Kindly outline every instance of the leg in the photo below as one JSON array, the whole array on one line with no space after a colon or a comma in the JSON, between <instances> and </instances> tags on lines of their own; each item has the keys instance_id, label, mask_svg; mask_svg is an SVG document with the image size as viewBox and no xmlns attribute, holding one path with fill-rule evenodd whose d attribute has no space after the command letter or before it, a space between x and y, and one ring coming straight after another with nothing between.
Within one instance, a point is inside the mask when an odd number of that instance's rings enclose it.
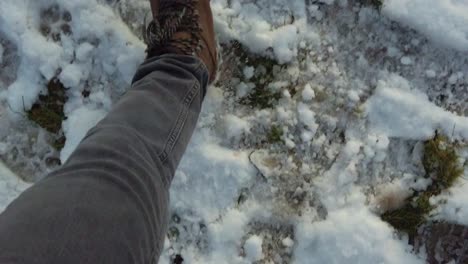
<instances>
[{"instance_id":1,"label":"leg","mask_svg":"<svg viewBox=\"0 0 468 264\"><path fill-rule=\"evenodd\" d=\"M0 215L0 263L113 263L156 263L163 245L168 215L168 192L173 175L194 130L208 82L208 74L205 65L196 57L179 55L165 55L158 58L150 59L141 66L136 75L132 89L126 94L105 119L92 129L63 167L51 174L25 192Z\"/></svg>"}]
</instances>

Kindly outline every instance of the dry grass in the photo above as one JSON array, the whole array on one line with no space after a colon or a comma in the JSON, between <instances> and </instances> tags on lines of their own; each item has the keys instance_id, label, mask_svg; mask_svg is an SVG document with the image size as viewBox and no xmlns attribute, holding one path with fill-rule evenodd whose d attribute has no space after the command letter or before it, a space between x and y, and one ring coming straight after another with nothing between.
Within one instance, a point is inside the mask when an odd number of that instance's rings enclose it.
<instances>
[{"instance_id":1,"label":"dry grass","mask_svg":"<svg viewBox=\"0 0 468 264\"><path fill-rule=\"evenodd\" d=\"M432 184L428 187L426 191L417 193L410 198L406 200L406 204L402 208L384 213L381 218L389 223L396 229L408 233L411 237L416 235L417 230L422 224L426 223L430 213L435 207L429 203L430 197L438 195L449 188L453 186L457 179L461 177L463 173L463 167L459 164L456 149L456 145L448 141L446 137L437 134L434 138L424 143L424 153L422 161L426 173L426 177L432 178Z\"/></svg>"}]
</instances>

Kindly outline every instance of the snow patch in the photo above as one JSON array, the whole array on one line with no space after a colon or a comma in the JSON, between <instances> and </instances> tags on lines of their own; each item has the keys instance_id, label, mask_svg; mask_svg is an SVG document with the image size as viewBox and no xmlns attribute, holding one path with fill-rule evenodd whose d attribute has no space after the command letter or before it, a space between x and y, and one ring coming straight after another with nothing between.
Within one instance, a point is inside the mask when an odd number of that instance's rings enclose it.
<instances>
[{"instance_id":1,"label":"snow patch","mask_svg":"<svg viewBox=\"0 0 468 264\"><path fill-rule=\"evenodd\" d=\"M426 73L426 77L432 79L436 77L437 76L435 71L433 70L426 70L425 75Z\"/></svg>"},{"instance_id":2,"label":"snow patch","mask_svg":"<svg viewBox=\"0 0 468 264\"><path fill-rule=\"evenodd\" d=\"M294 241L289 237L286 238L282 240L282 245L288 248L292 248L294 245Z\"/></svg>"},{"instance_id":3,"label":"snow patch","mask_svg":"<svg viewBox=\"0 0 468 264\"><path fill-rule=\"evenodd\" d=\"M24 182L8 168L5 165L1 160L0 162L0 213L4 211L8 204L14 200L18 195L24 191L31 185Z\"/></svg>"},{"instance_id":4,"label":"snow patch","mask_svg":"<svg viewBox=\"0 0 468 264\"><path fill-rule=\"evenodd\" d=\"M66 161L81 141L86 135L86 133L100 121L106 114L106 112L102 110L90 109L86 107L80 107L74 111L69 114L67 120L63 122L63 129L65 136L67 139L65 145L60 154L60 158L63 163L67 162Z\"/></svg>"},{"instance_id":5,"label":"snow patch","mask_svg":"<svg viewBox=\"0 0 468 264\"><path fill-rule=\"evenodd\" d=\"M77 60L81 61L85 61L89 59L90 56L92 51L94 50L94 46L89 43L85 42L78 47L76 51L76 56Z\"/></svg>"},{"instance_id":6,"label":"snow patch","mask_svg":"<svg viewBox=\"0 0 468 264\"><path fill-rule=\"evenodd\" d=\"M390 264L395 263L425 263L424 261L411 254L409 246L406 246L394 236L394 231L376 215L374 215L364 208L355 208L349 207L330 212L326 220L312 223L305 221L301 223L297 226L297 244L294 256L296 263L308 263L312 264L333 263L386 263Z\"/></svg>"},{"instance_id":7,"label":"snow patch","mask_svg":"<svg viewBox=\"0 0 468 264\"><path fill-rule=\"evenodd\" d=\"M310 127L314 127L316 125L315 120L315 114L307 105L303 103L299 103L297 109L299 117L299 120L305 125Z\"/></svg>"},{"instance_id":8,"label":"snow patch","mask_svg":"<svg viewBox=\"0 0 468 264\"><path fill-rule=\"evenodd\" d=\"M464 52L468 51L468 2L463 0L385 0L382 10L383 14L390 18L407 25L419 31L428 36L431 40L444 46Z\"/></svg>"},{"instance_id":9,"label":"snow patch","mask_svg":"<svg viewBox=\"0 0 468 264\"><path fill-rule=\"evenodd\" d=\"M229 114L224 118L225 122L225 131L228 138L231 139L235 140L239 140L241 136L250 132L251 126L249 122L234 115L230 114Z\"/></svg>"},{"instance_id":10,"label":"snow patch","mask_svg":"<svg viewBox=\"0 0 468 264\"><path fill-rule=\"evenodd\" d=\"M251 79L254 75L255 71L255 68L251 66L248 66L244 68L243 71L244 76L246 79L247 80Z\"/></svg>"},{"instance_id":11,"label":"snow patch","mask_svg":"<svg viewBox=\"0 0 468 264\"><path fill-rule=\"evenodd\" d=\"M306 40L314 42L318 40L318 36L307 27L307 19L305 15L305 9L304 2L298 1L294 1L288 5L297 14L291 23L284 23L280 26L274 25L265 18L263 11L257 4L247 2L243 3L239 2L233 2L231 6L226 6L226 1L212 1L212 8L215 15L215 23L216 27L221 34L221 40L228 41L235 38L255 53L265 54L268 49L272 49L275 57L279 63L287 63L297 56L298 48L301 41ZM230 20L230 23L225 22Z\"/></svg>"},{"instance_id":12,"label":"snow patch","mask_svg":"<svg viewBox=\"0 0 468 264\"><path fill-rule=\"evenodd\" d=\"M466 205L466 201L468 201L468 185L466 179L463 179L448 191L450 193L446 193L438 197L432 198L431 201L434 204L438 204L439 206L435 212L436 216L435 215L436 219L440 219L444 221L452 222L467 226L468 226L468 208ZM443 203L438 202L443 200Z\"/></svg>"},{"instance_id":13,"label":"snow patch","mask_svg":"<svg viewBox=\"0 0 468 264\"><path fill-rule=\"evenodd\" d=\"M74 64L68 64L62 71L59 77L64 86L68 88L77 87L83 79L84 81L87 76L85 72L85 68L80 65Z\"/></svg>"},{"instance_id":14,"label":"snow patch","mask_svg":"<svg viewBox=\"0 0 468 264\"><path fill-rule=\"evenodd\" d=\"M247 239L244 245L244 249L246 256L247 259L253 262L263 259L262 246L263 241L262 238L256 235L253 235Z\"/></svg>"},{"instance_id":15,"label":"snow patch","mask_svg":"<svg viewBox=\"0 0 468 264\"><path fill-rule=\"evenodd\" d=\"M403 56L400 60L401 64L405 65L406 66L411 65L413 63L411 58L406 56Z\"/></svg>"},{"instance_id":16,"label":"snow patch","mask_svg":"<svg viewBox=\"0 0 468 264\"><path fill-rule=\"evenodd\" d=\"M315 98L315 93L310 84L306 84L303 91L302 92L302 97L304 100L305 101L309 101Z\"/></svg>"},{"instance_id":17,"label":"snow patch","mask_svg":"<svg viewBox=\"0 0 468 264\"><path fill-rule=\"evenodd\" d=\"M401 77L397 76L393 76L387 80L380 80L374 95L370 98L366 104L366 112L371 123L372 129L383 133L390 137L418 140L428 139L434 136L437 129L447 136L457 139L461 139L468 140L468 118L454 114L443 109L430 102L425 94L417 90L411 89L409 83Z\"/></svg>"},{"instance_id":18,"label":"snow patch","mask_svg":"<svg viewBox=\"0 0 468 264\"><path fill-rule=\"evenodd\" d=\"M240 82L236 87L236 96L239 98L245 97L246 96L251 92L252 88L253 87L243 82Z\"/></svg>"}]
</instances>

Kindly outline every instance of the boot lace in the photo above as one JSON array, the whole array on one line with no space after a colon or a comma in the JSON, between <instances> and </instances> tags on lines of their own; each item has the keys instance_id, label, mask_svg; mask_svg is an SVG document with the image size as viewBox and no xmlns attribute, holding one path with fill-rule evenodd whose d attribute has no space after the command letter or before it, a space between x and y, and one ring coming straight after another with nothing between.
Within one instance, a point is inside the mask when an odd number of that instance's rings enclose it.
<instances>
[{"instance_id":1,"label":"boot lace","mask_svg":"<svg viewBox=\"0 0 468 264\"><path fill-rule=\"evenodd\" d=\"M153 56L176 50L180 53L187 55L192 55L202 49L201 42L201 34L202 30L198 24L199 15L196 9L197 0L161 0L158 16L151 21L148 26L144 35L144 39L148 47L147 50L148 56ZM174 39L175 34L182 31L185 34Z\"/></svg>"}]
</instances>

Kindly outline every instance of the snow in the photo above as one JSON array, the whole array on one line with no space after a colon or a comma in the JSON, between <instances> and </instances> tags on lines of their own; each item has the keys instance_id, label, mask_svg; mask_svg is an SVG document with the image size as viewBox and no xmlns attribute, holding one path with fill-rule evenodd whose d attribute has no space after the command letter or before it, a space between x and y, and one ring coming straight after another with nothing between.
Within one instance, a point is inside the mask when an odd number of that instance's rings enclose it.
<instances>
[{"instance_id":1,"label":"snow","mask_svg":"<svg viewBox=\"0 0 468 264\"><path fill-rule=\"evenodd\" d=\"M442 131L444 134L457 139L468 140L468 117L459 116L453 113L447 111L429 102L427 96L420 91L411 89L409 83L405 80L397 76L392 76L387 80L380 80L374 95L370 98L366 104L366 111L373 128L377 131L384 133L388 136L409 139L428 139L434 136L436 130Z\"/></svg>"},{"instance_id":2,"label":"snow","mask_svg":"<svg viewBox=\"0 0 468 264\"><path fill-rule=\"evenodd\" d=\"M8 205L12 201L22 192L27 189L31 185L26 183L19 179L17 175L14 174L11 170L6 167L4 163L0 161L0 212L4 210Z\"/></svg>"},{"instance_id":3,"label":"snow","mask_svg":"<svg viewBox=\"0 0 468 264\"><path fill-rule=\"evenodd\" d=\"M453 85L457 83L459 77L457 73L455 73L451 75L448 80L448 83Z\"/></svg>"},{"instance_id":4,"label":"snow","mask_svg":"<svg viewBox=\"0 0 468 264\"><path fill-rule=\"evenodd\" d=\"M328 214L327 220L313 224L305 222L300 224L297 231L298 239L297 248L295 252L296 263L403 263L424 263L413 255L407 252L407 248L395 238L391 229L374 215L365 210L354 208L344 208Z\"/></svg>"},{"instance_id":5,"label":"snow","mask_svg":"<svg viewBox=\"0 0 468 264\"><path fill-rule=\"evenodd\" d=\"M468 185L465 178L462 182L450 190L450 192L432 200L435 205L438 201L442 200L444 201L443 205L433 212L436 216L434 217L437 219L447 220L451 222L456 223L463 225L468 225L468 209L466 205L466 202L468 198Z\"/></svg>"},{"instance_id":6,"label":"snow","mask_svg":"<svg viewBox=\"0 0 468 264\"><path fill-rule=\"evenodd\" d=\"M354 91L349 91L348 93L348 97L351 101L356 103L357 102L360 100L360 96L359 96L358 92L353 90Z\"/></svg>"},{"instance_id":7,"label":"snow","mask_svg":"<svg viewBox=\"0 0 468 264\"><path fill-rule=\"evenodd\" d=\"M294 149L296 146L295 142L292 139L288 138L283 139L285 140L285 144L288 149Z\"/></svg>"},{"instance_id":8,"label":"snow","mask_svg":"<svg viewBox=\"0 0 468 264\"><path fill-rule=\"evenodd\" d=\"M231 114L229 114L224 117L225 123L225 130L227 138L235 140L240 140L240 137L245 134L250 132L251 127L248 121L245 120Z\"/></svg>"},{"instance_id":9,"label":"snow","mask_svg":"<svg viewBox=\"0 0 468 264\"><path fill-rule=\"evenodd\" d=\"M258 53L263 53L269 48L273 48L275 56L280 63L285 63L290 61L297 56L297 47L302 38L313 39L317 37L315 33L311 32L305 32L306 26L306 20L304 16L304 10L300 11L302 18L298 16L292 24L276 28L272 27L271 23L261 14L268 10L259 10L259 5L252 3L233 2L231 7L226 7L226 1L213 1L212 6L217 30L221 32L221 40L226 41L231 39L235 39L246 45L251 51ZM302 5L299 1L293 1L288 4L293 8L296 13ZM233 21L229 24L225 21Z\"/></svg>"},{"instance_id":10,"label":"snow","mask_svg":"<svg viewBox=\"0 0 468 264\"><path fill-rule=\"evenodd\" d=\"M251 67L245 67L243 71L244 76L246 79L247 80L251 79L254 75L255 71L255 68L250 66Z\"/></svg>"},{"instance_id":11,"label":"snow","mask_svg":"<svg viewBox=\"0 0 468 264\"><path fill-rule=\"evenodd\" d=\"M247 259L253 262L256 261L263 259L262 246L263 241L261 237L254 235L247 239L244 245L245 254Z\"/></svg>"},{"instance_id":12,"label":"snow","mask_svg":"<svg viewBox=\"0 0 468 264\"><path fill-rule=\"evenodd\" d=\"M381 12L392 19L404 23L413 28L420 31L425 34L433 41L444 46L462 51L468 51L468 20L468 2L464 0L447 0L443 1L437 0L386 0Z\"/></svg>"},{"instance_id":13,"label":"snow","mask_svg":"<svg viewBox=\"0 0 468 264\"><path fill-rule=\"evenodd\" d=\"M435 219L448 221L462 225L468 225L468 207L466 206L466 202L468 198L468 170L465 169L464 173L455 186L440 196L431 199L431 203L435 205L442 204L436 208L436 209L433 213ZM468 158L468 149L466 149L460 153L459 161L460 165L467 164Z\"/></svg>"},{"instance_id":14,"label":"snow","mask_svg":"<svg viewBox=\"0 0 468 264\"><path fill-rule=\"evenodd\" d=\"M261 75L262 66L223 61L228 67L221 73L219 82L209 88L196 130L171 185L171 227L177 238L168 233L160 263L171 263L174 256L179 253L186 263L251 263L257 261L270 263L425 263L425 256L416 254L405 236L396 236L395 230L378 217L383 212L401 207L414 192L425 190L430 184L421 165L422 143L437 132L462 145L468 141L468 109L466 105L468 34L468 2L461 0L386 0L381 13L369 7L350 6L357 1L211 0L216 30L222 48L235 40L252 53L278 61L273 75L264 88L279 95L271 107L263 109L242 104L241 99L249 95L254 88L261 88L256 77ZM92 0L56 1L60 12L69 11L72 21L61 20L50 25L54 31L66 22L73 32L56 41L38 31L44 19L40 11L50 7L49 1L26 1L2 0L0 6L0 63L4 68L0 74L0 161L0 199L0 211L29 185L18 178L34 172L29 181L37 180L50 170L44 162L51 157L65 162L89 130L106 114L129 87L134 73L145 56L139 27L149 7L147 0L104 1ZM25 111L31 108L48 81L55 76L65 85L68 99L64 107L65 121L61 124L67 141L60 154L49 146L48 133L27 121ZM454 187L430 201L436 205L433 218L468 225L466 171L467 149L461 146L460 155L466 174ZM273 125L283 132L278 142L268 142ZM24 164L37 170L23 171Z\"/></svg>"},{"instance_id":15,"label":"snow","mask_svg":"<svg viewBox=\"0 0 468 264\"><path fill-rule=\"evenodd\" d=\"M302 103L300 103L297 110L299 115L299 119L304 125L311 126L315 125L315 113L311 110L308 107L308 106Z\"/></svg>"},{"instance_id":16,"label":"snow","mask_svg":"<svg viewBox=\"0 0 468 264\"><path fill-rule=\"evenodd\" d=\"M294 241L289 237L286 238L282 240L282 244L286 247L290 248L294 246Z\"/></svg>"},{"instance_id":17,"label":"snow","mask_svg":"<svg viewBox=\"0 0 468 264\"><path fill-rule=\"evenodd\" d=\"M433 70L427 70L425 73L427 77L427 78L431 78L431 79L436 77L437 76L435 71Z\"/></svg>"},{"instance_id":18,"label":"snow","mask_svg":"<svg viewBox=\"0 0 468 264\"><path fill-rule=\"evenodd\" d=\"M404 65L411 65L412 63L412 59L410 57L404 56L403 56L400 61L402 61L400 62Z\"/></svg>"},{"instance_id":19,"label":"snow","mask_svg":"<svg viewBox=\"0 0 468 264\"><path fill-rule=\"evenodd\" d=\"M236 94L238 98L241 98L247 96L251 90L251 86L250 86L243 82L241 82L237 85L236 90Z\"/></svg>"},{"instance_id":20,"label":"snow","mask_svg":"<svg viewBox=\"0 0 468 264\"><path fill-rule=\"evenodd\" d=\"M81 141L86 135L89 129L90 129L94 126L105 116L106 112L102 110L90 109L83 107L77 109L68 115L68 119L64 121L63 126L64 134L67 139L64 147L61 152L60 158L63 164L76 148Z\"/></svg>"},{"instance_id":21,"label":"snow","mask_svg":"<svg viewBox=\"0 0 468 264\"><path fill-rule=\"evenodd\" d=\"M68 64L63 70L59 76L60 80L66 88L67 87L75 87L79 85L82 80L86 80L88 76L89 73L84 72L86 69L75 64Z\"/></svg>"},{"instance_id":22,"label":"snow","mask_svg":"<svg viewBox=\"0 0 468 264\"><path fill-rule=\"evenodd\" d=\"M77 60L84 62L86 61L91 54L94 49L94 45L93 47L90 43L86 43L86 42L82 44L76 49L76 56Z\"/></svg>"},{"instance_id":23,"label":"snow","mask_svg":"<svg viewBox=\"0 0 468 264\"><path fill-rule=\"evenodd\" d=\"M305 101L309 101L315 98L315 93L310 84L306 84L302 93L302 96Z\"/></svg>"}]
</instances>

